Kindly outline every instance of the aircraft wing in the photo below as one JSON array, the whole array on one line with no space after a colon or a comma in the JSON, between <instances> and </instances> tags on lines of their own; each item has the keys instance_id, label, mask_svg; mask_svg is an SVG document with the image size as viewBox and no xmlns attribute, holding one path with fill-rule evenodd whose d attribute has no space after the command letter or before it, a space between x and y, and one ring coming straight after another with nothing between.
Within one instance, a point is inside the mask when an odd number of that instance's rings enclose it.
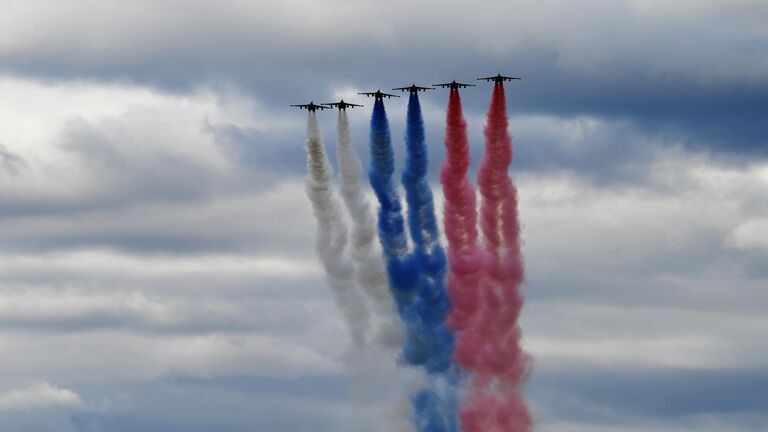
<instances>
[{"instance_id":1,"label":"aircraft wing","mask_svg":"<svg viewBox=\"0 0 768 432\"><path fill-rule=\"evenodd\" d=\"M424 87L412 85L412 86L396 88L393 88L393 90L408 91L414 91L418 92L419 91L434 90L434 88L430 87Z\"/></svg>"},{"instance_id":2,"label":"aircraft wing","mask_svg":"<svg viewBox=\"0 0 768 432\"><path fill-rule=\"evenodd\" d=\"M451 82L453 83L447 83L433 84L434 87L439 87L446 88L455 86L459 88L466 88L471 87L476 85L460 83L455 83Z\"/></svg>"},{"instance_id":3,"label":"aircraft wing","mask_svg":"<svg viewBox=\"0 0 768 432\"><path fill-rule=\"evenodd\" d=\"M358 92L358 94L368 96L374 96L389 97L387 98L394 97L400 97L400 96L392 94L382 92L378 91L379 92Z\"/></svg>"},{"instance_id":4,"label":"aircraft wing","mask_svg":"<svg viewBox=\"0 0 768 432\"><path fill-rule=\"evenodd\" d=\"M293 107L297 107L301 109L307 109L308 111L312 111L318 109L322 110L325 109L331 109L329 107L312 103L308 104L293 104L289 106Z\"/></svg>"}]
</instances>

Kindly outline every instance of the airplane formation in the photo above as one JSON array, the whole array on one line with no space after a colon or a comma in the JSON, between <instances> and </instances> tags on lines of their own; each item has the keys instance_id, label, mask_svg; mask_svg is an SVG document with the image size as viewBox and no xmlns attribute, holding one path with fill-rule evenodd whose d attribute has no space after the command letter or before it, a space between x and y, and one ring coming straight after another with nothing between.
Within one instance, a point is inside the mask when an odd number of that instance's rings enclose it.
<instances>
[{"instance_id":1,"label":"airplane formation","mask_svg":"<svg viewBox=\"0 0 768 432\"><path fill-rule=\"evenodd\" d=\"M452 91L456 91L460 88L476 87L472 84L459 83L454 80L448 83L433 84L431 87L426 87L418 86L414 83L410 86L395 88L391 89L412 94L429 90L434 90L436 87L441 88L448 88ZM320 110L336 108L340 110L346 110L346 108L363 107L363 105L345 102L342 98L339 102L335 102L318 104L311 102L307 104L295 104L290 107L296 107L300 109L306 109L311 112ZM499 73L495 76L476 78L480 81L492 82L499 84L506 81L521 80L521 77L504 76ZM358 92L359 95L363 95L369 97L374 97L375 100L383 100L384 98L401 97L398 95L382 92L380 89L374 92Z\"/></svg>"}]
</instances>

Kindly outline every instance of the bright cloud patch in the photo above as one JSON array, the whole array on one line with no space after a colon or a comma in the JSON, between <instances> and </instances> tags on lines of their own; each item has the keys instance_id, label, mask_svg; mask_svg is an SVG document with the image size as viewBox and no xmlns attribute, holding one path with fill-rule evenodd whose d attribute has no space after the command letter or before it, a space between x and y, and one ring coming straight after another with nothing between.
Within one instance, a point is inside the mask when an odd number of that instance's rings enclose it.
<instances>
[{"instance_id":1,"label":"bright cloud patch","mask_svg":"<svg viewBox=\"0 0 768 432\"><path fill-rule=\"evenodd\" d=\"M474 80L478 73L519 72L525 79L510 87L511 129L516 143L512 174L519 189L527 277L523 315L524 345L536 357L529 392L538 431L766 431L765 309L768 304L768 172L764 162L704 151L720 126L728 149L763 149L766 69L764 7L759 0L536 2L485 1L472 10L462 3L303 1L289 4L240 1L186 3L159 1L147 6L132 1L63 3L42 1L9 1L0 17L0 372L0 431L177 431L308 430L392 429L381 417L361 419L362 405L385 411L384 389L395 380L390 370L373 362L362 365L377 377L381 392L355 388L343 373L348 341L313 252L311 212L300 177L304 168L303 117L289 111L288 104L337 97L367 105L350 113L354 145L366 157L369 101L357 99L356 91L436 80ZM443 156L444 94L435 91L423 100L433 180ZM488 87L463 92L476 168ZM402 162L403 100L387 100L398 163ZM327 145L334 135L332 116L319 118Z\"/></svg>"},{"instance_id":2,"label":"bright cloud patch","mask_svg":"<svg viewBox=\"0 0 768 432\"><path fill-rule=\"evenodd\" d=\"M78 407L84 405L77 393L67 389L58 387L47 382L42 382L27 387L0 392L0 410L12 410L42 408L59 406L70 407Z\"/></svg>"}]
</instances>

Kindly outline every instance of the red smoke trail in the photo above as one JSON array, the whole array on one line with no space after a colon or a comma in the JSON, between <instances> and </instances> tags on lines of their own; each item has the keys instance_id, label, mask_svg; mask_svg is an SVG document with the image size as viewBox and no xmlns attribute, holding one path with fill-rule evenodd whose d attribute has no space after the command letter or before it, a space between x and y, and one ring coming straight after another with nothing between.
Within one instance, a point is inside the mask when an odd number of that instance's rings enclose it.
<instances>
[{"instance_id":1,"label":"red smoke trail","mask_svg":"<svg viewBox=\"0 0 768 432\"><path fill-rule=\"evenodd\" d=\"M447 152L447 159L441 170L441 178L445 200L444 209L444 221L445 233L448 240L449 275L447 281L447 287L452 306L448 319L449 326L456 331L463 331L471 326L480 306L478 290L479 282L482 275L482 251L478 246L477 216L475 191L468 174L470 160L466 124L462 114L461 101L458 91L451 90L447 114L447 122L445 144ZM456 348L457 352L462 352L469 341L460 333ZM469 366L463 361L464 355L457 355L457 359L462 367Z\"/></svg>"},{"instance_id":2,"label":"red smoke trail","mask_svg":"<svg viewBox=\"0 0 768 432\"><path fill-rule=\"evenodd\" d=\"M446 233L455 240L450 245L462 246L457 251L457 265L451 262L452 278L459 281L450 285L454 310L450 313L451 324L460 330L456 348L456 361L471 373L470 382L459 415L464 432L526 432L530 430L531 418L521 394L530 358L520 348L520 329L517 323L522 305L520 286L524 278L519 236L520 230L517 209L517 192L507 172L512 160L512 142L509 133L503 84L495 84L485 130L485 154L478 171L478 182L482 200L480 217L485 249L481 273L476 272L473 265L478 254L472 248L478 234L468 223L473 222L474 196L468 199L471 189L463 185L469 180L459 181L453 178L461 173L443 174L444 187L447 201L454 197L461 198L460 204L446 203ZM459 172L466 172L466 130L460 111L458 95L452 96L449 111L446 144L449 151L449 167L453 156ZM473 276L462 279L461 275L468 267ZM450 210L461 209L463 216L459 217ZM457 184L448 187L447 178Z\"/></svg>"}]
</instances>

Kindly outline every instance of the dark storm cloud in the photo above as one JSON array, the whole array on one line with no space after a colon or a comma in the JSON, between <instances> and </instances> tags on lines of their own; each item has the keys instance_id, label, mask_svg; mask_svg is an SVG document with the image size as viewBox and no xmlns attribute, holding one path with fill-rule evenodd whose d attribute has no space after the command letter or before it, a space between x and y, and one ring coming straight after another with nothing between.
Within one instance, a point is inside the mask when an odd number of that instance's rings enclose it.
<instances>
[{"instance_id":1,"label":"dark storm cloud","mask_svg":"<svg viewBox=\"0 0 768 432\"><path fill-rule=\"evenodd\" d=\"M292 396L301 396L312 399L337 399L341 400L354 389L354 381L351 377L344 375L312 375L293 378L281 378L258 376L239 376L221 376L204 378L187 376L171 376L166 379L166 383L197 390L208 388L220 388L227 389L245 394L271 393Z\"/></svg>"},{"instance_id":2,"label":"dark storm cloud","mask_svg":"<svg viewBox=\"0 0 768 432\"><path fill-rule=\"evenodd\" d=\"M545 416L551 422L574 422L606 426L666 424L693 425L697 416L711 415L728 419L734 430L759 429L767 424L761 414L768 410L767 402L761 396L768 381L766 370L626 369L605 368L599 369L570 368L565 370L537 371L532 377L527 392L536 417ZM110 413L81 411L71 415L71 419L78 432L97 431L143 431L210 430L202 427L236 431L245 430L243 419L251 418L259 425L272 428L302 428L308 418L296 419L293 412L280 409L267 415L263 411L264 397L279 401L295 400L301 408L301 414L312 418L313 430L345 430L342 422L327 413L307 409L308 404L335 401L342 403L354 386L348 377L313 375L297 378L274 378L254 376L220 376L205 378L174 376L153 382L118 387L124 398L129 396L131 403ZM97 400L115 393L115 386L79 386L78 393L86 400ZM205 411L192 409L205 403Z\"/></svg>"},{"instance_id":3,"label":"dark storm cloud","mask_svg":"<svg viewBox=\"0 0 768 432\"><path fill-rule=\"evenodd\" d=\"M340 323L321 275L312 269L314 225L304 191L304 112L289 112L288 103L328 101L339 92L458 80L475 83L478 76L497 72L522 75L524 80L506 85L516 155L512 170L520 190L527 275L524 331L537 359L529 389L530 401L543 426L565 422L633 428L642 425L713 431L728 429L691 418L709 415L728 418L733 430L763 430L768 409L760 390L768 385L760 336L765 306L765 250L732 245L733 229L746 220L765 218L768 188L752 163L765 153L768 128L762 118L768 102L766 40L758 11L729 3L720 11L684 1L683 14L666 11L674 2L637 1L663 9L645 16L621 1L551 2L481 1L475 4L392 1L220 2L159 0L150 6L119 0L107 6L92 2L18 2L0 17L0 73L72 89L66 98L89 87L122 89L111 102L67 106L68 123L37 152L54 155L45 164L21 152L23 141L0 144L0 240L0 345L8 346L0 390L16 387L15 380L50 380L79 394L84 407L0 414L2 431L133 432L291 430L344 431L371 429L353 424L348 396L353 377L330 375L295 376L325 361L335 364L344 345ZM447 91L421 94L430 149L430 178L438 199ZM476 168L482 152L482 130L492 85L480 83L462 93ZM367 166L370 100L354 97L367 107L350 111L355 146ZM387 100L397 161L402 167L405 98ZM330 159L334 160L335 112L320 116ZM285 337L304 349L263 358ZM628 360L621 347L633 348L631 336L653 348ZM254 101L261 109L226 106L232 94ZM222 98L214 103L198 95L202 88ZM137 103L125 95L144 92L154 95ZM248 337L271 338L262 345L246 345ZM228 108L208 119L217 102Z\"/></svg>"},{"instance_id":4,"label":"dark storm cloud","mask_svg":"<svg viewBox=\"0 0 768 432\"><path fill-rule=\"evenodd\" d=\"M294 301L284 298L275 300L261 294L259 287L252 284L247 286L250 293L260 292L258 296L236 296L231 293L219 294L217 307L208 308L191 305L177 307L175 311L165 312L165 318L173 316L173 323L159 319L143 310L118 301L89 310L48 314L33 310L26 310L22 316L3 316L0 320L0 326L9 331L19 331L31 334L82 333L104 331L129 331L134 334L142 334L148 337L190 336L199 335L268 333L279 337L302 334L311 322L306 318L307 310L299 306L288 312L274 313L280 306ZM307 291L305 282L301 295L305 302L317 301ZM165 304L179 300L169 297L158 297L152 301ZM291 287L280 281L271 281L272 286L285 289ZM52 296L48 300L63 302L71 299ZM87 296L82 296L79 300L84 303L88 302ZM46 296L41 294L38 298L43 300ZM244 312L246 307L251 316ZM246 286L240 286L243 292Z\"/></svg>"},{"instance_id":5,"label":"dark storm cloud","mask_svg":"<svg viewBox=\"0 0 768 432\"><path fill-rule=\"evenodd\" d=\"M328 51L316 60L296 53L299 60L253 56L244 63L227 61L220 63L201 60L210 70L186 63L196 59L185 59L178 63L169 63L167 58L146 64L143 69L133 71L121 68L101 73L90 73L80 70L77 76L60 73L51 65L50 79L92 79L110 81L125 81L154 86L167 91L184 92L218 79L236 84L253 95L281 108L292 102L300 102L327 97L327 89L337 84L348 83L361 90L381 88L407 84L419 77L422 84L453 78L473 81L476 75L495 72L481 65L492 64L524 77L524 81L508 85L511 114L542 114L567 117L587 115L632 122L645 130L674 137L694 147L765 155L768 128L763 120L765 116L764 107L768 105L768 81L744 82L733 80L706 82L699 79L695 70L673 75L647 67L639 68L612 65L587 73L571 69L541 55L539 51L510 53L504 58L488 58L469 53L446 62L426 48L410 57L373 54L366 50L350 56L352 62L360 63L353 75L343 63L326 61L342 54ZM482 113L487 102L487 90L473 89L464 92L468 111ZM166 82L158 72L167 63L179 68ZM433 59L428 65L414 60L417 55ZM25 75L31 72L22 67L17 73Z\"/></svg>"},{"instance_id":6,"label":"dark storm cloud","mask_svg":"<svg viewBox=\"0 0 768 432\"><path fill-rule=\"evenodd\" d=\"M768 370L737 370L717 369L707 370L685 369L644 370L632 369L622 370L605 368L598 370L541 371L533 376L529 391L533 399L545 401L546 407L562 419L576 420L607 424L622 424L629 417L640 423L663 418L678 419L705 414L718 415L741 414L744 425L752 424L757 427L764 425L764 421L753 423L761 413L768 411L768 400L760 396L768 382Z\"/></svg>"},{"instance_id":7,"label":"dark storm cloud","mask_svg":"<svg viewBox=\"0 0 768 432\"><path fill-rule=\"evenodd\" d=\"M339 376L310 376L299 378L271 379L255 376L234 378L225 376L200 379L173 377L151 382L118 386L120 392L128 398L129 402L108 412L82 411L72 414L71 420L78 432L103 431L117 432L140 431L158 432L163 431L252 431L255 425L258 430L302 430L311 424L312 430L332 432L356 430L335 411L336 406L344 403L344 398L350 388L349 378ZM79 390L86 399L95 400L113 395L117 387L83 386Z\"/></svg>"},{"instance_id":8,"label":"dark storm cloud","mask_svg":"<svg viewBox=\"0 0 768 432\"><path fill-rule=\"evenodd\" d=\"M213 125L207 124L206 128L223 148L234 159L249 169L269 174L265 177L279 176L284 178L291 175L298 177L303 176L306 164L303 157L296 157L302 155L303 151L301 144L304 138L304 133L302 129L296 128L289 131L280 133L233 125ZM333 139L332 135L327 138Z\"/></svg>"},{"instance_id":9,"label":"dark storm cloud","mask_svg":"<svg viewBox=\"0 0 768 432\"><path fill-rule=\"evenodd\" d=\"M308 205L298 199L287 201L280 196L304 193L299 183L290 187L276 187L272 193L254 193L216 199L195 197L182 201L179 197L167 203L157 204L152 197L126 205L117 198L113 201L91 197L85 204L69 201L59 205L49 204L48 213L42 215L26 213L6 215L0 229L3 239L2 250L18 252L29 251L37 252L95 247L136 252L149 255L167 253L203 254L217 252L256 253L276 253L303 257L311 254L311 241L307 238L313 231L313 227L305 224L303 218L310 216Z\"/></svg>"},{"instance_id":10,"label":"dark storm cloud","mask_svg":"<svg viewBox=\"0 0 768 432\"><path fill-rule=\"evenodd\" d=\"M298 177L304 168L301 146L287 141L281 134L251 128L214 124L204 118L164 116L162 112L139 113L135 111L91 121L80 118L70 120L56 137L56 146L76 161L78 170L62 162L33 166L0 145L0 166L17 180L4 196L0 217L11 219L18 218L26 223L75 221L56 217L81 214L103 222L106 213L115 212L116 217L135 211L136 206L157 205L171 207L175 205L202 205L215 196L259 193L271 187L291 172ZM147 242L164 243L195 249L198 241L192 237L185 239L161 238L163 233L156 233L157 238L149 239L127 234L123 240L133 248L151 247ZM57 180L49 185L52 191L61 184L70 184L69 189L58 193L39 189L25 190L37 170ZM184 148L191 146L191 141L197 141L196 155ZM78 239L72 238L70 246L76 246ZM73 230L66 236L77 237Z\"/></svg>"},{"instance_id":11,"label":"dark storm cloud","mask_svg":"<svg viewBox=\"0 0 768 432\"><path fill-rule=\"evenodd\" d=\"M106 120L103 124L93 124L83 121L72 121L68 127L61 148L74 154L80 159L83 166L104 182L112 182L112 187L106 191L109 195L125 204L135 199L164 201L173 200L187 201L210 192L209 185L215 180L204 162L192 159L168 149L161 140L166 137L151 138L157 142L141 143L143 148L137 148L136 141L142 138L141 134L135 135L125 129L140 125L140 121ZM156 149L148 155L145 149L147 144ZM152 128L152 125L144 123L144 128Z\"/></svg>"},{"instance_id":12,"label":"dark storm cloud","mask_svg":"<svg viewBox=\"0 0 768 432\"><path fill-rule=\"evenodd\" d=\"M537 75L543 80L531 86L521 86L516 95L524 109L567 116L585 114L634 122L642 129L675 138L695 148L712 148L716 150L766 155L768 128L763 120L765 114L763 107L768 106L768 81L758 83L720 82L715 83L697 82L694 73L690 76L668 76L656 73L639 73L633 69L620 70L612 69L613 74L598 76L584 76L563 71L541 70ZM616 143L618 147L630 143Z\"/></svg>"},{"instance_id":13,"label":"dark storm cloud","mask_svg":"<svg viewBox=\"0 0 768 432\"><path fill-rule=\"evenodd\" d=\"M16 174L20 168L26 164L25 160L18 155L12 152L8 151L6 147L0 143L0 169L8 173L12 174Z\"/></svg>"},{"instance_id":14,"label":"dark storm cloud","mask_svg":"<svg viewBox=\"0 0 768 432\"><path fill-rule=\"evenodd\" d=\"M690 146L732 152L765 155L767 131L763 107L768 106L768 80L759 76L762 65L753 58L765 54L768 46L764 38L733 28L748 17L749 9L739 9L723 18L720 39L708 32L716 18L702 19L699 23L639 19L628 7L599 2L575 11L564 6L563 14L576 13L576 20L547 16L543 21L562 25L563 36L524 27L525 10L519 19L510 11L508 28L496 22L490 25L508 44L483 34L450 28L456 20L457 5L447 5L444 24L439 18L428 22L391 14L390 35L379 35L353 28L347 37L335 33L327 39L314 37L311 28L306 32L277 24L268 30L255 30L255 36L238 38L228 31L212 32L197 45L181 44L184 34L166 34L152 47L142 47L137 36L122 35L127 53L112 52L101 61L93 61L96 51L54 43L0 55L5 72L54 80L95 80L139 83L172 92L187 92L201 85L233 84L281 110L291 102L324 98L334 86L350 85L359 89L387 88L416 81L425 84L449 79L470 80L498 69L525 77L522 82L509 84L512 114L542 114L566 117L588 115L629 122L646 131L680 140ZM487 103L487 89L481 88L465 91L466 111L482 113ZM201 26L212 31L243 23L214 20ZM568 33L581 31L579 43L568 41ZM343 18L330 20L328 24L349 25ZM477 21L467 16L466 25L470 27Z\"/></svg>"}]
</instances>

